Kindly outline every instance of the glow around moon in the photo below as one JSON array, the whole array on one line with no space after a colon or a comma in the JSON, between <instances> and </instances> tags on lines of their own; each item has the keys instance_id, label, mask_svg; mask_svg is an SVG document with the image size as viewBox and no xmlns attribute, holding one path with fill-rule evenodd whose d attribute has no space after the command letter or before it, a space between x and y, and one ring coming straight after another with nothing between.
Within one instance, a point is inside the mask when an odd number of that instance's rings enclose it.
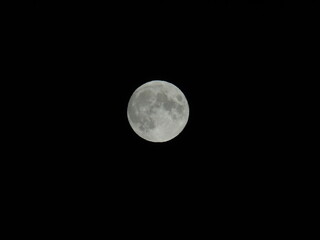
<instances>
[{"instance_id":1,"label":"glow around moon","mask_svg":"<svg viewBox=\"0 0 320 240\"><path fill-rule=\"evenodd\" d=\"M186 98L182 91L174 85L168 82L160 80L154 80L144 84L135 90L130 99L127 110L128 121L135 133L144 139L153 142L165 142L174 138L182 132L188 121L189 115L189 106Z\"/></svg>"}]
</instances>

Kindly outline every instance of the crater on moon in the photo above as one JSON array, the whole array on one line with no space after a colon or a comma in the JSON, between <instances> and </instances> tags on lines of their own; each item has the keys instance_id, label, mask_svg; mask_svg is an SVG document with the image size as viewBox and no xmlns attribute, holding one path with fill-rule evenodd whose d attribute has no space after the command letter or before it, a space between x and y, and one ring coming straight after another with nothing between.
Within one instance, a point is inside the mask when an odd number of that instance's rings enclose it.
<instances>
[{"instance_id":1,"label":"crater on moon","mask_svg":"<svg viewBox=\"0 0 320 240\"><path fill-rule=\"evenodd\" d=\"M156 142L163 142L168 141L177 136L185 128L189 115L189 108L187 100L181 90L172 84L161 80L153 80L155 81L148 82L136 89L129 101L127 112L129 122L133 130L141 137L149 141Z\"/></svg>"}]
</instances>

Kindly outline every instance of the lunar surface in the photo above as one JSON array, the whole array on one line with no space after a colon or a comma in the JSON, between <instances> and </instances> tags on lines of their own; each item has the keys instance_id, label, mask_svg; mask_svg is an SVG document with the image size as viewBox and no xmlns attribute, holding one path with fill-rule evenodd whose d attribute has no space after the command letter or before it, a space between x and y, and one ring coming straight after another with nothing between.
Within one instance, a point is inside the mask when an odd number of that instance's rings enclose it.
<instances>
[{"instance_id":1,"label":"lunar surface","mask_svg":"<svg viewBox=\"0 0 320 240\"><path fill-rule=\"evenodd\" d=\"M153 80L142 85L134 91L128 103L127 114L129 122L135 133L144 139L153 142L165 142L171 140L180 134L187 124L189 116L189 106L186 98L182 91L174 85L168 82L160 80Z\"/></svg>"}]
</instances>

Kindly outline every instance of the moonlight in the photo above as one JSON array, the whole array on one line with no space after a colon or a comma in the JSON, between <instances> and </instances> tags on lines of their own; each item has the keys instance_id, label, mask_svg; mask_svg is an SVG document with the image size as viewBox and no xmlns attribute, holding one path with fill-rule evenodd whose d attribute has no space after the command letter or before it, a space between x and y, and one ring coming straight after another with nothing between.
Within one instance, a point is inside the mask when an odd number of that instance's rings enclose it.
<instances>
[{"instance_id":1,"label":"moonlight","mask_svg":"<svg viewBox=\"0 0 320 240\"><path fill-rule=\"evenodd\" d=\"M160 80L153 80L142 85L134 91L129 101L127 111L127 115L129 123L132 128L137 135L148 141L155 142L165 142L174 138L180 134L187 124L189 116L189 106L186 98L180 89L171 83Z\"/></svg>"}]
</instances>

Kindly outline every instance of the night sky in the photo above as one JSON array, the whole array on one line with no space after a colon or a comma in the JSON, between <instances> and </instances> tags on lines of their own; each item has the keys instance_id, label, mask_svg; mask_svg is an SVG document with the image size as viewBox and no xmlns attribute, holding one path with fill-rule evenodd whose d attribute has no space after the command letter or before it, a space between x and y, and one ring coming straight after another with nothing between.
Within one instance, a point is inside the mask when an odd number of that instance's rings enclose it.
<instances>
[{"instance_id":1,"label":"night sky","mask_svg":"<svg viewBox=\"0 0 320 240\"><path fill-rule=\"evenodd\" d=\"M35 179L41 179L41 189L57 189L56 195L90 202L95 210L106 214L106 202L119 222L128 213L128 219L152 218L152 212L164 221L178 225L205 226L204 219L212 221L209 225L227 229L232 218L240 226L244 221L259 229L252 220L273 210L271 190L275 187L281 167L277 153L281 145L282 133L276 130L283 124L279 117L282 113L281 93L284 88L282 53L282 21L281 14L284 10L280 0L275 6L267 2L241 1L189 3L155 2L149 4L132 2L102 3L87 1L71 3L48 2L44 3L39 2L34 5L33 24L30 29L32 49L30 79L26 86L30 89L30 108L26 114L32 126L30 143L34 146L25 150L35 155L32 161L36 174ZM135 89L149 80L165 80L178 86L186 95L190 108L189 121L182 134L167 143L153 143L145 141L134 133L128 122L126 112L129 99Z\"/></svg>"}]
</instances>

